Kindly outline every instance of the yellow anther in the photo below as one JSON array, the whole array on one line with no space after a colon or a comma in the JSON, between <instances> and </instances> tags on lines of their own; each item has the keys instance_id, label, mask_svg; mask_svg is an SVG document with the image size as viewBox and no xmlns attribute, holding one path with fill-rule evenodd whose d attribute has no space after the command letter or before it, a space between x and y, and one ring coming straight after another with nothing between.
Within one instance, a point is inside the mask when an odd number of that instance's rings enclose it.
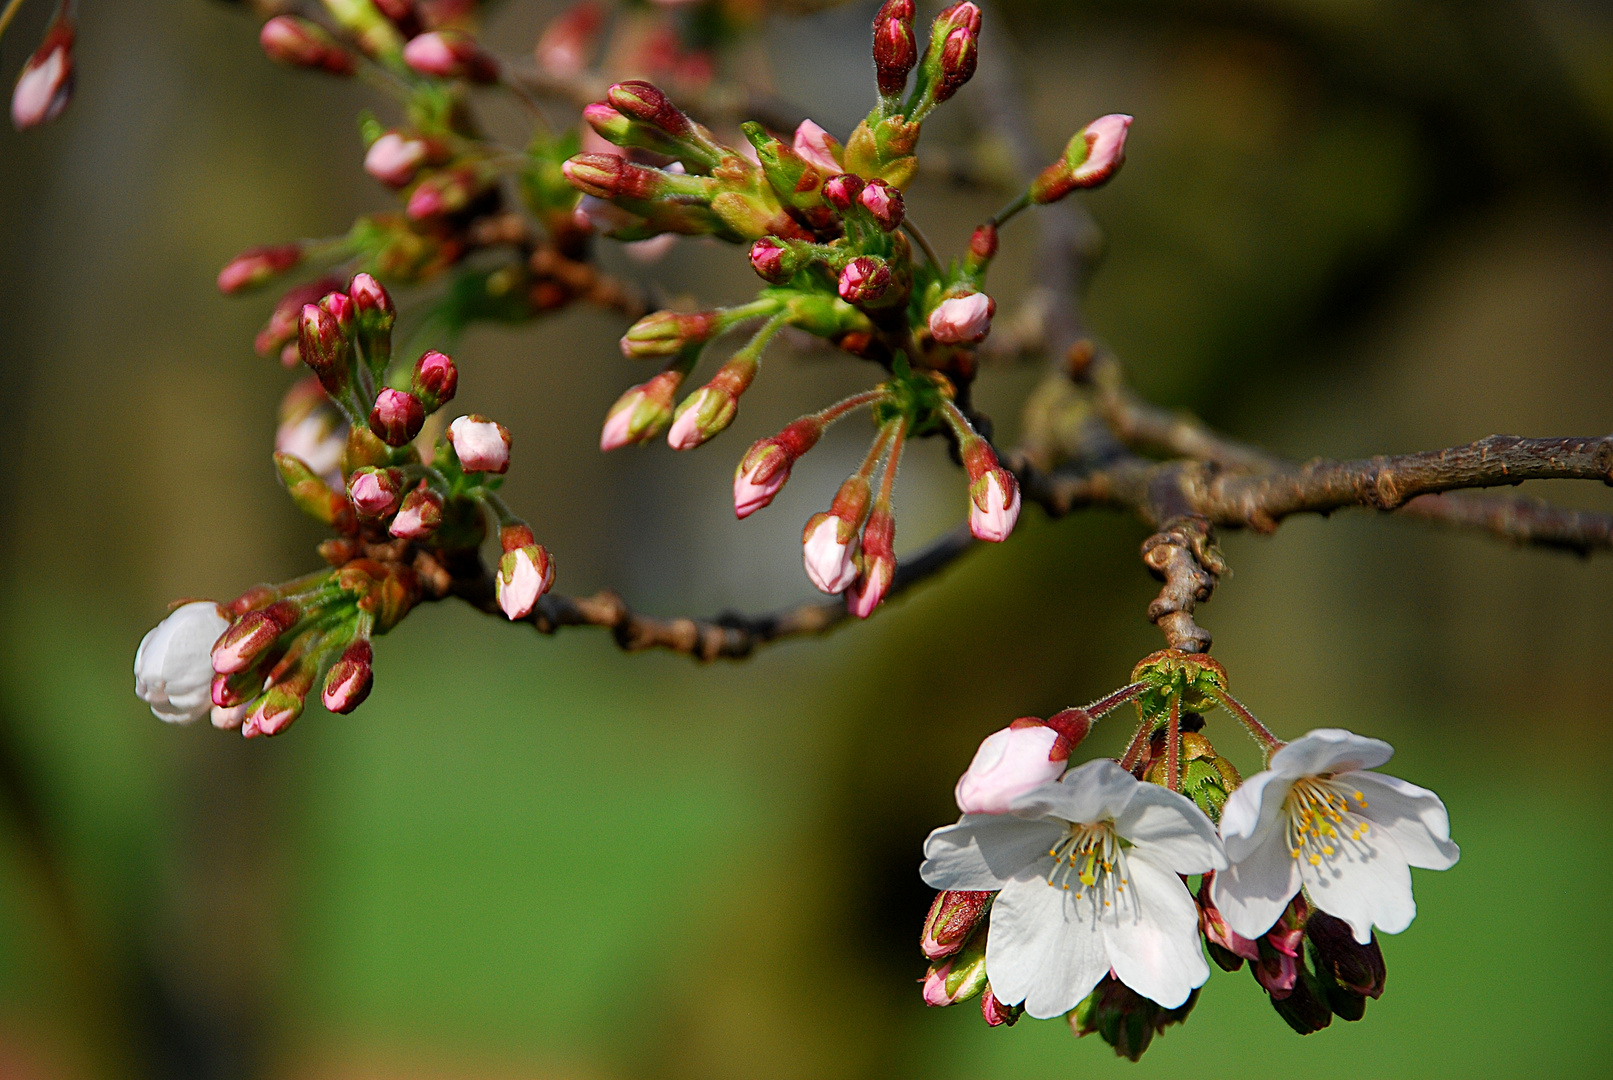
<instances>
[{"instance_id":1,"label":"yellow anther","mask_svg":"<svg viewBox=\"0 0 1613 1080\"><path fill-rule=\"evenodd\" d=\"M1319 865L1321 861L1320 856L1312 853L1309 857L1309 863L1314 866Z\"/></svg>"}]
</instances>

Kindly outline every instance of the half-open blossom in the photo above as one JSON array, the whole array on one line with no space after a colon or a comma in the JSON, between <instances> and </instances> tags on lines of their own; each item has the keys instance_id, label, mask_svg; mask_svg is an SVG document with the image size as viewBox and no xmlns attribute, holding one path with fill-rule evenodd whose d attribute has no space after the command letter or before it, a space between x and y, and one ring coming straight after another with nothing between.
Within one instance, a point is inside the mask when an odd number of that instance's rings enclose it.
<instances>
[{"instance_id":1,"label":"half-open blossom","mask_svg":"<svg viewBox=\"0 0 1613 1080\"><path fill-rule=\"evenodd\" d=\"M447 436L460 460L462 468L467 472L505 473L508 467L511 441L508 431L504 426L479 415L471 414L457 418L450 425Z\"/></svg>"},{"instance_id":2,"label":"half-open blossom","mask_svg":"<svg viewBox=\"0 0 1613 1080\"><path fill-rule=\"evenodd\" d=\"M1222 813L1221 830L1231 867L1215 877L1210 895L1231 928L1246 938L1258 938L1271 927L1303 884L1314 906L1347 922L1359 943L1371 942L1373 925L1390 934L1406 929L1416 914L1409 867L1443 870L1457 863L1460 849L1450 839L1447 809L1433 792L1370 770L1388 761L1394 751L1388 743L1339 729L1317 729L1273 753L1268 769L1253 776L1232 792Z\"/></svg>"},{"instance_id":3,"label":"half-open blossom","mask_svg":"<svg viewBox=\"0 0 1613 1080\"><path fill-rule=\"evenodd\" d=\"M803 539L803 555L806 572L815 586L825 593L836 594L843 592L856 580L858 572L854 559L857 547L856 523L851 523L831 514L819 514L809 521Z\"/></svg>"},{"instance_id":4,"label":"half-open blossom","mask_svg":"<svg viewBox=\"0 0 1613 1080\"><path fill-rule=\"evenodd\" d=\"M149 704L154 715L169 723L190 723L208 714L212 706L210 690L214 674L211 655L213 645L230 624L227 612L211 600L183 604L144 636L137 650L134 665L137 695Z\"/></svg>"},{"instance_id":5,"label":"half-open blossom","mask_svg":"<svg viewBox=\"0 0 1613 1080\"><path fill-rule=\"evenodd\" d=\"M1198 911L1180 876L1224 867L1226 861L1213 826L1191 801L1158 785L1140 782L1111 759L1090 761L1012 801L1010 815L965 815L957 824L934 831L926 841L922 878L933 888L951 890L999 890L990 917L985 969L996 998L1008 1007L1022 1003L1032 1017L1049 1018L1073 1010L1110 971L1127 986L1168 1009L1181 1005L1209 976L1198 934Z\"/></svg>"},{"instance_id":6,"label":"half-open blossom","mask_svg":"<svg viewBox=\"0 0 1613 1080\"><path fill-rule=\"evenodd\" d=\"M1065 770L1071 748L1069 741L1038 717L1024 717L995 732L982 741L969 766L955 787L955 798L960 811L969 814L999 814L1008 812L1013 799L1059 778Z\"/></svg>"},{"instance_id":7,"label":"half-open blossom","mask_svg":"<svg viewBox=\"0 0 1613 1080\"><path fill-rule=\"evenodd\" d=\"M1017 482L1006 470L999 468L990 471L971 488L970 526L972 534L979 539L992 542L1001 542L1011 534L1021 510L1021 498Z\"/></svg>"},{"instance_id":8,"label":"half-open blossom","mask_svg":"<svg viewBox=\"0 0 1613 1080\"><path fill-rule=\"evenodd\" d=\"M825 177L840 174L843 170L838 158L841 148L840 143L823 128L808 118L800 123L793 137L793 148L796 154L824 172Z\"/></svg>"},{"instance_id":9,"label":"half-open blossom","mask_svg":"<svg viewBox=\"0 0 1613 1080\"><path fill-rule=\"evenodd\" d=\"M995 301L987 294L977 292L951 297L941 302L931 314L928 323L933 339L942 344L974 344L984 339L990 331L992 318L995 311Z\"/></svg>"},{"instance_id":10,"label":"half-open blossom","mask_svg":"<svg viewBox=\"0 0 1613 1080\"><path fill-rule=\"evenodd\" d=\"M552 584L554 577L553 563L545 548L533 543L505 553L501 560L499 572L496 579L496 599L509 620L519 620L530 614L537 600Z\"/></svg>"}]
</instances>

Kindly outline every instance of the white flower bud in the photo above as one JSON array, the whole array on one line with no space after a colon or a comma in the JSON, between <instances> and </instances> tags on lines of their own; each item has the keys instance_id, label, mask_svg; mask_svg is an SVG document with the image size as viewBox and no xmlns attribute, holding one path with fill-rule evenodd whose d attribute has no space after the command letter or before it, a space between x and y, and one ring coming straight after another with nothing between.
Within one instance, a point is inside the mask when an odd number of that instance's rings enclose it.
<instances>
[{"instance_id":1,"label":"white flower bud","mask_svg":"<svg viewBox=\"0 0 1613 1080\"><path fill-rule=\"evenodd\" d=\"M190 723L208 714L212 706L210 688L214 673L211 656L212 647L231 623L223 609L212 601L197 601L181 606L145 635L138 648L134 664L137 695L151 706L154 715L169 723Z\"/></svg>"}]
</instances>

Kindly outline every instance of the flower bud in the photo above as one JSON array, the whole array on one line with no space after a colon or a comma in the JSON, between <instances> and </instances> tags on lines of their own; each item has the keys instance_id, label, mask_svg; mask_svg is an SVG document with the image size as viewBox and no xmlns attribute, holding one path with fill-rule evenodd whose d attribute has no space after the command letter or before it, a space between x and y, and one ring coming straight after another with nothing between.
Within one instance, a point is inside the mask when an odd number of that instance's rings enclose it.
<instances>
[{"instance_id":1,"label":"flower bud","mask_svg":"<svg viewBox=\"0 0 1613 1080\"><path fill-rule=\"evenodd\" d=\"M418 398L427 413L434 412L453 398L457 388L457 369L451 358L440 352L434 350L424 353L416 363L411 383L411 391Z\"/></svg>"},{"instance_id":2,"label":"flower bud","mask_svg":"<svg viewBox=\"0 0 1613 1080\"><path fill-rule=\"evenodd\" d=\"M75 65L73 51L76 26L69 12L71 5L63 4L49 26L40 45L23 66L14 89L11 105L11 116L17 131L26 130L54 120L65 109L71 98L75 81Z\"/></svg>"},{"instance_id":3,"label":"flower bud","mask_svg":"<svg viewBox=\"0 0 1613 1080\"><path fill-rule=\"evenodd\" d=\"M244 703L233 707L227 708L214 705L210 708L210 721L212 726L219 730L236 730L240 728L250 709L248 704Z\"/></svg>"},{"instance_id":4,"label":"flower bud","mask_svg":"<svg viewBox=\"0 0 1613 1080\"><path fill-rule=\"evenodd\" d=\"M900 226L905 212L905 204L901 192L884 181L876 178L868 182L859 195L858 200L884 232L892 232Z\"/></svg>"},{"instance_id":5,"label":"flower bud","mask_svg":"<svg viewBox=\"0 0 1613 1080\"><path fill-rule=\"evenodd\" d=\"M707 342L721 329L721 318L716 311L689 313L658 311L645 316L634 323L620 341L620 347L624 356L633 359L676 356L687 348Z\"/></svg>"},{"instance_id":6,"label":"flower bud","mask_svg":"<svg viewBox=\"0 0 1613 1080\"><path fill-rule=\"evenodd\" d=\"M920 944L921 950L928 959L937 960L953 954L962 949L971 935L987 914L994 894L988 891L944 891L937 894L926 918Z\"/></svg>"},{"instance_id":7,"label":"flower bud","mask_svg":"<svg viewBox=\"0 0 1613 1080\"><path fill-rule=\"evenodd\" d=\"M1320 910L1310 912L1305 931L1309 944L1310 958L1334 1012L1347 1019L1358 1019L1366 997L1379 998L1383 992L1386 979L1386 966L1375 936L1365 945L1358 944L1348 923Z\"/></svg>"},{"instance_id":8,"label":"flower bud","mask_svg":"<svg viewBox=\"0 0 1613 1080\"><path fill-rule=\"evenodd\" d=\"M305 304L302 310L299 328L299 353L302 359L317 376L322 387L333 397L338 396L345 390L349 377L348 360L350 345L337 320L326 307L316 304Z\"/></svg>"},{"instance_id":9,"label":"flower bud","mask_svg":"<svg viewBox=\"0 0 1613 1080\"><path fill-rule=\"evenodd\" d=\"M1301 962L1297 962L1295 976L1289 991L1280 995L1271 993L1272 1008L1299 1034L1305 1035L1324 1029L1331 1023L1333 1013L1320 980ZM1252 964L1258 979L1260 967Z\"/></svg>"},{"instance_id":10,"label":"flower bud","mask_svg":"<svg viewBox=\"0 0 1613 1080\"><path fill-rule=\"evenodd\" d=\"M297 16L281 15L267 20L260 32L260 45L271 60L286 65L324 71L337 76L351 76L356 70L355 60L351 54L318 24Z\"/></svg>"},{"instance_id":11,"label":"flower bud","mask_svg":"<svg viewBox=\"0 0 1613 1080\"><path fill-rule=\"evenodd\" d=\"M926 973L922 993L925 1004L932 1007L948 1006L970 999L983 991L986 985L986 943L988 926L981 925L960 951L932 964Z\"/></svg>"},{"instance_id":12,"label":"flower bud","mask_svg":"<svg viewBox=\"0 0 1613 1080\"><path fill-rule=\"evenodd\" d=\"M861 256L850 261L842 271L838 281L838 293L844 301L854 304L866 304L878 299L886 293L892 284L893 277L889 266L882 260L869 256Z\"/></svg>"},{"instance_id":13,"label":"flower bud","mask_svg":"<svg viewBox=\"0 0 1613 1080\"><path fill-rule=\"evenodd\" d=\"M971 235L969 246L969 259L976 264L984 263L995 257L999 244L999 233L995 223L988 223L977 227Z\"/></svg>"},{"instance_id":14,"label":"flower bud","mask_svg":"<svg viewBox=\"0 0 1613 1080\"><path fill-rule=\"evenodd\" d=\"M865 185L861 177L847 173L832 176L825 181L820 190L821 195L830 206L841 213L849 212L853 206L858 204L858 200Z\"/></svg>"},{"instance_id":15,"label":"flower bud","mask_svg":"<svg viewBox=\"0 0 1613 1080\"><path fill-rule=\"evenodd\" d=\"M1063 776L1072 747L1072 743L1040 718L1025 717L990 735L981 743L970 765L955 787L955 799L963 813L1006 814L1013 799Z\"/></svg>"},{"instance_id":16,"label":"flower bud","mask_svg":"<svg viewBox=\"0 0 1613 1080\"><path fill-rule=\"evenodd\" d=\"M348 484L348 497L360 517L372 519L384 517L398 510L401 499L402 473L396 469L365 466L353 471Z\"/></svg>"},{"instance_id":17,"label":"flower bud","mask_svg":"<svg viewBox=\"0 0 1613 1080\"><path fill-rule=\"evenodd\" d=\"M320 297L341 286L334 277L325 276L313 281L292 287L278 301L269 318L254 338L254 348L258 355L266 357L289 352L289 362L282 355L282 361L289 368L301 361L296 346L301 309L306 303L316 303Z\"/></svg>"},{"instance_id":18,"label":"flower bud","mask_svg":"<svg viewBox=\"0 0 1613 1080\"><path fill-rule=\"evenodd\" d=\"M1257 943L1236 933L1230 926L1211 899L1211 883L1214 877L1214 870L1204 875L1196 898L1200 913L1200 929L1208 944L1211 957L1225 971L1237 971L1245 959L1254 964L1260 961L1260 953Z\"/></svg>"},{"instance_id":19,"label":"flower bud","mask_svg":"<svg viewBox=\"0 0 1613 1080\"><path fill-rule=\"evenodd\" d=\"M231 625L222 606L210 601L196 601L180 606L145 635L138 646L133 668L136 694L150 706L154 715L168 723L190 723L207 714L211 706L211 686L214 676L210 653L215 642Z\"/></svg>"},{"instance_id":20,"label":"flower bud","mask_svg":"<svg viewBox=\"0 0 1613 1080\"><path fill-rule=\"evenodd\" d=\"M1104 977L1090 995L1069 1014L1068 1021L1073 1032L1080 1038L1095 1032L1120 1055L1134 1062L1139 1060L1156 1035L1162 1034L1167 1026L1183 1022L1196 1003L1199 991L1195 988L1181 1007L1166 1009L1137 993L1110 974Z\"/></svg>"},{"instance_id":21,"label":"flower bud","mask_svg":"<svg viewBox=\"0 0 1613 1080\"><path fill-rule=\"evenodd\" d=\"M648 82L634 80L614 84L607 90L607 98L610 104L629 117L655 126L670 135L684 137L694 134L694 124L670 100L661 90Z\"/></svg>"},{"instance_id":22,"label":"flower bud","mask_svg":"<svg viewBox=\"0 0 1613 1080\"><path fill-rule=\"evenodd\" d=\"M544 31L533 50L538 67L555 79L570 79L586 69L605 20L605 11L596 0L582 0L555 18Z\"/></svg>"},{"instance_id":23,"label":"flower bud","mask_svg":"<svg viewBox=\"0 0 1613 1080\"><path fill-rule=\"evenodd\" d=\"M394 537L411 540L422 539L432 534L442 524L443 499L428 488L423 483L405 496L398 512L390 524L389 533Z\"/></svg>"},{"instance_id":24,"label":"flower bud","mask_svg":"<svg viewBox=\"0 0 1613 1080\"><path fill-rule=\"evenodd\" d=\"M846 593L846 607L855 617L866 619L881 602L890 589L894 577L896 562L893 546L894 536L894 519L887 504L882 503L875 506L863 530L861 571Z\"/></svg>"},{"instance_id":25,"label":"flower bud","mask_svg":"<svg viewBox=\"0 0 1613 1080\"><path fill-rule=\"evenodd\" d=\"M1010 535L1016 523L1021 507L1021 498L1016 479L1006 470L999 467L989 471L970 487L970 526L972 534L978 539L1000 543Z\"/></svg>"},{"instance_id":26,"label":"flower bud","mask_svg":"<svg viewBox=\"0 0 1613 1080\"><path fill-rule=\"evenodd\" d=\"M498 61L483 49L472 35L461 30L443 29L419 35L408 42L403 49L403 59L408 66L421 74L488 84L497 82L500 76Z\"/></svg>"},{"instance_id":27,"label":"flower bud","mask_svg":"<svg viewBox=\"0 0 1613 1080\"><path fill-rule=\"evenodd\" d=\"M978 39L981 23L981 11L973 2L963 2L948 7L939 14L932 25L930 41L926 58L926 77L932 79L932 97L937 104L950 99L974 74L978 60Z\"/></svg>"},{"instance_id":28,"label":"flower bud","mask_svg":"<svg viewBox=\"0 0 1613 1080\"><path fill-rule=\"evenodd\" d=\"M989 335L996 302L986 294L975 292L944 299L931 314L927 322L932 336L937 343L952 345L976 344Z\"/></svg>"},{"instance_id":29,"label":"flower bud","mask_svg":"<svg viewBox=\"0 0 1613 1080\"><path fill-rule=\"evenodd\" d=\"M792 145L796 154L818 169L827 177L845 172L840 160L843 149L839 141L810 119L801 121L794 134Z\"/></svg>"},{"instance_id":30,"label":"flower bud","mask_svg":"<svg viewBox=\"0 0 1613 1080\"><path fill-rule=\"evenodd\" d=\"M508 619L514 621L522 619L530 614L539 597L549 589L554 579L554 567L550 557L543 545L531 544L505 553L501 559L495 584L497 601Z\"/></svg>"},{"instance_id":31,"label":"flower bud","mask_svg":"<svg viewBox=\"0 0 1613 1080\"><path fill-rule=\"evenodd\" d=\"M1058 201L1078 188L1093 188L1105 183L1123 165L1126 137L1133 117L1122 114L1110 114L1091 122L1070 140L1062 157L1042 171L1031 184L1030 196L1033 203L1046 204Z\"/></svg>"},{"instance_id":32,"label":"flower bud","mask_svg":"<svg viewBox=\"0 0 1613 1080\"><path fill-rule=\"evenodd\" d=\"M1006 1006L992 994L989 981L981 997L982 1016L986 1023L992 1027L1007 1025L1012 1026L1024 1013L1024 1005Z\"/></svg>"},{"instance_id":33,"label":"flower bud","mask_svg":"<svg viewBox=\"0 0 1613 1080\"><path fill-rule=\"evenodd\" d=\"M509 432L504 426L477 414L460 416L450 425L447 436L460 460L464 472L487 472L502 474L508 469L511 442Z\"/></svg>"},{"instance_id":34,"label":"flower bud","mask_svg":"<svg viewBox=\"0 0 1613 1080\"><path fill-rule=\"evenodd\" d=\"M755 442L736 468L734 485L735 517L742 519L768 505L787 480L794 462L816 444L826 426L818 416L808 416L797 420L786 426L778 435Z\"/></svg>"},{"instance_id":35,"label":"flower bud","mask_svg":"<svg viewBox=\"0 0 1613 1080\"><path fill-rule=\"evenodd\" d=\"M880 95L893 98L903 93L908 76L917 62L917 49L913 25L916 10L913 0L886 0L875 17L873 25L873 55Z\"/></svg>"},{"instance_id":36,"label":"flower bud","mask_svg":"<svg viewBox=\"0 0 1613 1080\"><path fill-rule=\"evenodd\" d=\"M672 420L672 398L684 377L683 372L674 369L660 372L653 378L626 391L611 408L601 432L601 450L607 452L632 443L642 443L659 435Z\"/></svg>"},{"instance_id":37,"label":"flower bud","mask_svg":"<svg viewBox=\"0 0 1613 1080\"><path fill-rule=\"evenodd\" d=\"M324 682L321 698L325 708L334 713L343 714L353 712L368 696L373 686L373 651L369 640L359 639L350 644L330 670Z\"/></svg>"},{"instance_id":38,"label":"flower bud","mask_svg":"<svg viewBox=\"0 0 1613 1080\"><path fill-rule=\"evenodd\" d=\"M715 381L702 387L683 401L679 406L667 435L668 444L675 450L687 450L701 445L726 429L737 413L738 401L734 394L724 386L716 385Z\"/></svg>"},{"instance_id":39,"label":"flower bud","mask_svg":"<svg viewBox=\"0 0 1613 1080\"><path fill-rule=\"evenodd\" d=\"M289 453L277 451L274 455L274 461L289 495L296 506L314 519L341 532L351 532L356 526L352 508L341 492L342 486L340 467L332 467L328 479L315 473L310 465L300 458ZM343 444L336 447L338 458L345 443L343 439ZM303 420L304 424L316 418L312 416Z\"/></svg>"},{"instance_id":40,"label":"flower bud","mask_svg":"<svg viewBox=\"0 0 1613 1080\"><path fill-rule=\"evenodd\" d=\"M425 418L425 411L420 400L409 392L387 388L380 391L369 417L369 429L390 446L396 447L405 445L419 434Z\"/></svg>"},{"instance_id":41,"label":"flower bud","mask_svg":"<svg viewBox=\"0 0 1613 1080\"><path fill-rule=\"evenodd\" d=\"M271 736L286 730L303 711L306 692L299 684L309 680L299 679L296 684L277 684L264 693L248 713L242 724L242 735L249 738L260 735Z\"/></svg>"},{"instance_id":42,"label":"flower bud","mask_svg":"<svg viewBox=\"0 0 1613 1080\"><path fill-rule=\"evenodd\" d=\"M229 295L262 286L275 277L297 266L303 259L303 246L297 243L283 245L257 246L248 249L235 257L218 273L217 284L220 292Z\"/></svg>"},{"instance_id":43,"label":"flower bud","mask_svg":"<svg viewBox=\"0 0 1613 1080\"><path fill-rule=\"evenodd\" d=\"M431 174L419 183L411 194L404 211L410 219L418 221L464 210L481 189L481 181L475 171L469 168L455 168Z\"/></svg>"},{"instance_id":44,"label":"flower bud","mask_svg":"<svg viewBox=\"0 0 1613 1080\"><path fill-rule=\"evenodd\" d=\"M278 601L265 608L249 612L238 620L218 638L211 651L211 666L217 674L229 675L249 669L264 652L277 641L280 636L295 625L301 617L300 608L288 601Z\"/></svg>"},{"instance_id":45,"label":"flower bud","mask_svg":"<svg viewBox=\"0 0 1613 1080\"><path fill-rule=\"evenodd\" d=\"M855 560L862 514L858 513L855 520L832 512L814 515L808 522L803 533L803 559L807 574L817 588L828 594L842 593L856 581L858 571ZM847 481L848 485L863 478L854 477ZM867 480L862 480L863 489L867 488Z\"/></svg>"},{"instance_id":46,"label":"flower bud","mask_svg":"<svg viewBox=\"0 0 1613 1080\"><path fill-rule=\"evenodd\" d=\"M754 270L762 279L772 284L786 284L799 270L802 262L791 249L771 237L763 237L754 242L750 250L749 257Z\"/></svg>"},{"instance_id":47,"label":"flower bud","mask_svg":"<svg viewBox=\"0 0 1613 1080\"><path fill-rule=\"evenodd\" d=\"M394 188L401 188L411 183L429 155L429 148L425 141L417 138L409 138L396 131L390 131L383 134L372 143L366 153L363 166L366 172L380 182Z\"/></svg>"}]
</instances>

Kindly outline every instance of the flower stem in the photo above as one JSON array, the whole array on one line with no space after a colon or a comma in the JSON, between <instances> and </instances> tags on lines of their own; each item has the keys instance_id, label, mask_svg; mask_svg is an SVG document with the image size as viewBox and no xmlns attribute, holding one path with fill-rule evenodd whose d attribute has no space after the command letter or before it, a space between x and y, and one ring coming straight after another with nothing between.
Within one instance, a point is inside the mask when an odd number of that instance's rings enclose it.
<instances>
[{"instance_id":1,"label":"flower stem","mask_svg":"<svg viewBox=\"0 0 1613 1080\"><path fill-rule=\"evenodd\" d=\"M1121 767L1130 771L1134 770L1152 735L1153 725L1150 719L1144 717L1140 722L1137 730L1120 762Z\"/></svg>"},{"instance_id":2,"label":"flower stem","mask_svg":"<svg viewBox=\"0 0 1613 1080\"><path fill-rule=\"evenodd\" d=\"M942 269L942 265L937 255L922 231L911 219L904 218L900 227L910 235L919 247L932 267L938 270Z\"/></svg>"},{"instance_id":3,"label":"flower stem","mask_svg":"<svg viewBox=\"0 0 1613 1080\"><path fill-rule=\"evenodd\" d=\"M891 441L890 453L882 479L878 502L888 509L900 458L903 450L907 424L907 417L901 417L894 422L895 428Z\"/></svg>"},{"instance_id":4,"label":"flower stem","mask_svg":"<svg viewBox=\"0 0 1613 1080\"><path fill-rule=\"evenodd\" d=\"M1226 691L1221 689L1215 689L1209 692L1213 698L1242 722L1252 737L1261 744L1268 759L1271 753L1284 744L1245 707Z\"/></svg>"},{"instance_id":5,"label":"flower stem","mask_svg":"<svg viewBox=\"0 0 1613 1080\"><path fill-rule=\"evenodd\" d=\"M1143 682L1137 682L1122 688L1088 705L1085 710L1090 717L1095 720L1135 697L1147 688L1148 684Z\"/></svg>"},{"instance_id":6,"label":"flower stem","mask_svg":"<svg viewBox=\"0 0 1613 1080\"><path fill-rule=\"evenodd\" d=\"M1180 727L1181 698L1179 694L1171 698L1167 732L1166 785L1170 790L1180 792L1181 786L1180 754L1181 750Z\"/></svg>"},{"instance_id":7,"label":"flower stem","mask_svg":"<svg viewBox=\"0 0 1613 1080\"><path fill-rule=\"evenodd\" d=\"M1004 224L1030 205L1030 193L1028 189L1020 195L1020 196L997 213L991 220L992 224L999 227Z\"/></svg>"}]
</instances>

